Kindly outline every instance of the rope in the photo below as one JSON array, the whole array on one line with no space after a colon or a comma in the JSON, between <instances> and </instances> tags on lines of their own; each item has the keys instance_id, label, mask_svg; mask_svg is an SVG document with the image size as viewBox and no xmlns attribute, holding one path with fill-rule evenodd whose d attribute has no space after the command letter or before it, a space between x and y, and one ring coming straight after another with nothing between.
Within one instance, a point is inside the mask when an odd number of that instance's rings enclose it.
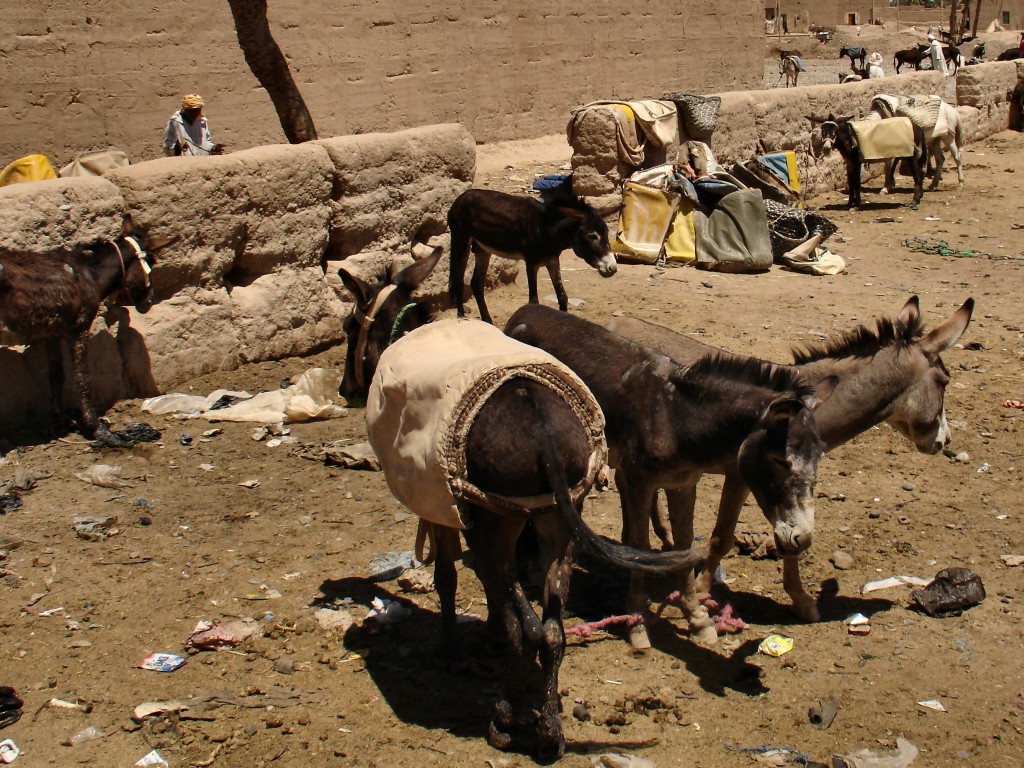
<instances>
[{"instance_id":1,"label":"rope","mask_svg":"<svg viewBox=\"0 0 1024 768\"><path fill-rule=\"evenodd\" d=\"M416 308L417 304L415 303L409 303L402 308L398 314L394 322L389 339L388 345L393 344L398 338L400 334L400 328L401 324L408 312Z\"/></svg>"},{"instance_id":2,"label":"rope","mask_svg":"<svg viewBox=\"0 0 1024 768\"><path fill-rule=\"evenodd\" d=\"M1006 260L1023 259L1024 255L998 255L974 249L964 249L960 250L953 247L946 241L933 238L922 238L916 236L901 241L902 245L915 252L929 253L947 257L985 258L993 260Z\"/></svg>"}]
</instances>

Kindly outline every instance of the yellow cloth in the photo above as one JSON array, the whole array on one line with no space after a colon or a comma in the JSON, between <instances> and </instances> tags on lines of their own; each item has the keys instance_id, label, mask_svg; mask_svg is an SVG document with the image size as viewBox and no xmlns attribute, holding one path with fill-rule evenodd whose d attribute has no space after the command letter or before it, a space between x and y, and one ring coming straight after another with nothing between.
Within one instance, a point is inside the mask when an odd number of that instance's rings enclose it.
<instances>
[{"instance_id":1,"label":"yellow cloth","mask_svg":"<svg viewBox=\"0 0 1024 768\"><path fill-rule=\"evenodd\" d=\"M15 183L54 179L58 177L49 161L43 154L33 154L21 158L10 163L0 173L0 187Z\"/></svg>"},{"instance_id":2,"label":"yellow cloth","mask_svg":"<svg viewBox=\"0 0 1024 768\"><path fill-rule=\"evenodd\" d=\"M424 325L398 340L382 354L368 393L366 412L368 439L379 460L389 487L397 499L425 521L463 530L471 521L462 518L459 502L467 499L484 506L493 505L529 510L554 504L552 495L515 499L494 495L472 485L467 478L465 448L469 429L488 398L505 382L521 376L545 385L563 397L586 425L591 446L591 469L586 480L573 491L574 498L590 489L589 483L607 459L603 414L588 388L574 373L548 353L510 338L490 324L475 320L446 319Z\"/></svg>"},{"instance_id":3,"label":"yellow cloth","mask_svg":"<svg viewBox=\"0 0 1024 768\"><path fill-rule=\"evenodd\" d=\"M611 244L612 251L621 257L646 263L655 263L659 258L665 238L672 223L679 195L651 185L629 180L624 185L622 206L615 238Z\"/></svg>"},{"instance_id":4,"label":"yellow cloth","mask_svg":"<svg viewBox=\"0 0 1024 768\"><path fill-rule=\"evenodd\" d=\"M665 249L666 261L681 264L689 264L696 260L696 236L694 218L695 207L692 201L685 197L681 197L678 204L672 223L672 227L665 241Z\"/></svg>"},{"instance_id":5,"label":"yellow cloth","mask_svg":"<svg viewBox=\"0 0 1024 768\"><path fill-rule=\"evenodd\" d=\"M905 117L896 117L881 120L851 121L851 126L853 130L864 161L872 161L913 156L915 147L913 125L910 119Z\"/></svg>"}]
</instances>

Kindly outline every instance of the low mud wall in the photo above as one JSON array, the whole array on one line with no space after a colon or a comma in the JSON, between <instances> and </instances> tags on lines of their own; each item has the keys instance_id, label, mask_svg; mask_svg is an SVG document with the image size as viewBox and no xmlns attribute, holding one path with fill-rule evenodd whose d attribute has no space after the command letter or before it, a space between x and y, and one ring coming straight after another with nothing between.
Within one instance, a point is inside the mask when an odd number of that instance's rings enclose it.
<instances>
[{"instance_id":1,"label":"low mud wall","mask_svg":"<svg viewBox=\"0 0 1024 768\"><path fill-rule=\"evenodd\" d=\"M1024 63L1002 62L962 68L954 79L929 71L909 72L876 80L843 84L718 93L722 100L716 128L709 143L718 161L727 167L761 153L796 150L802 190L807 197L845 187L845 168L838 153L816 158L810 150L812 127L806 116L863 115L869 111L872 97L879 92L901 95L937 93L956 106L964 121L966 141L977 141L1009 127L1009 106L1007 94L1024 74ZM595 115L579 122L573 140L573 179L576 192L593 199L604 211L616 206L623 181L635 169L622 163L617 154L615 121L609 116ZM644 168L665 160L654 154L644 160ZM867 178L881 173L881 164L866 167Z\"/></svg>"},{"instance_id":2,"label":"low mud wall","mask_svg":"<svg viewBox=\"0 0 1024 768\"><path fill-rule=\"evenodd\" d=\"M122 398L157 394L190 377L251 362L311 353L342 341L342 321L350 308L335 273L342 262L365 275L394 259L409 259L410 244L444 231L447 208L474 178L476 155L474 139L462 125L448 124L392 133L338 137L300 145L270 145L218 157L161 159L117 169L103 177L83 177L13 185L0 189L0 247L43 253L116 237L126 213L149 237L175 237L175 241L158 252L151 278L159 300L146 315L118 307L96 319L89 350L94 399L101 409ZM39 347L0 347L0 431L17 428L43 417L50 408L45 350ZM69 407L78 401L69 381L62 396ZM439 292L447 277L438 274L430 283Z\"/></svg>"}]
</instances>

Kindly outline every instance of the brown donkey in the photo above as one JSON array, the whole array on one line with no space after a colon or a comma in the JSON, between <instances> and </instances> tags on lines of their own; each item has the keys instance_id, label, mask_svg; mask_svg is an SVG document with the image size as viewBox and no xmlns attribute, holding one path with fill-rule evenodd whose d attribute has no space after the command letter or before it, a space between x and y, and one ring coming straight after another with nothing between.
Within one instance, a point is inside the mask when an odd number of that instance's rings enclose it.
<instances>
[{"instance_id":1,"label":"brown donkey","mask_svg":"<svg viewBox=\"0 0 1024 768\"><path fill-rule=\"evenodd\" d=\"M659 488L691 488L702 474L732 464L739 479L750 488L773 527L777 547L786 554L796 556L810 547L814 525L814 482L824 446L816 429L810 406L829 395L835 380L827 379L809 387L793 370L729 356L709 355L683 367L650 348L635 344L588 321L543 306L527 305L516 311L507 323L506 334L543 349L570 367L590 388L604 412L610 455L622 504L624 543L638 549L650 549L649 516ZM631 575L627 610L640 613L646 606L642 574ZM682 605L691 623L711 624L691 593ZM640 623L631 630L630 639L635 649L650 647L646 629Z\"/></svg>"},{"instance_id":2,"label":"brown donkey","mask_svg":"<svg viewBox=\"0 0 1024 768\"><path fill-rule=\"evenodd\" d=\"M830 398L815 409L815 423L828 452L870 428L886 420L925 454L935 454L951 440L944 409L944 393L950 377L939 355L959 340L970 322L975 301L968 299L949 319L925 335L917 296L908 300L895 320L878 319L875 331L863 326L828 341L824 346L793 353L797 366L811 381L829 376L836 377L836 387ZM735 527L749 491L732 460L712 470L725 476L716 524L711 539L707 566L694 588L699 592L710 592L714 571L734 544ZM632 318L615 318L605 326L614 333L651 347L684 365L721 350L660 325ZM662 521L655 520L655 530L665 543L686 548L692 540L697 478L692 486L667 492L670 532ZM814 600L803 589L797 557L783 556L783 582L799 618L816 622L820 616ZM701 633L701 640L714 641L713 630Z\"/></svg>"},{"instance_id":3,"label":"brown donkey","mask_svg":"<svg viewBox=\"0 0 1024 768\"><path fill-rule=\"evenodd\" d=\"M537 751L542 759L555 759L564 751L557 677L566 646L562 615L568 592L574 546L581 546L600 559L627 569L661 573L693 568L700 558L692 552L641 552L601 539L582 522L582 505L607 455L600 408L582 383L551 356L507 338L495 327L478 321L442 320L414 331L384 350L369 390L366 415L368 434L393 494L417 514L432 535L436 583L441 605L442 649L449 656L459 656L455 608L460 529L474 555L475 569L487 597L489 626L500 631L507 643L508 669L489 729L489 743L498 748L510 748L517 730L536 720ZM539 618L524 591L516 561L516 544L529 521L537 535L545 581ZM538 703L528 691L539 670L542 693Z\"/></svg>"}]
</instances>

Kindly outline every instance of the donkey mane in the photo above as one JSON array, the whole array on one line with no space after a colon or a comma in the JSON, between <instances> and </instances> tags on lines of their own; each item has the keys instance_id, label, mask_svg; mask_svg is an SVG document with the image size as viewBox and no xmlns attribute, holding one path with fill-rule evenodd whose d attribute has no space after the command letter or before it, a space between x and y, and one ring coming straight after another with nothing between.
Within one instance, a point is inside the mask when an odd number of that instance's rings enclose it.
<instances>
[{"instance_id":1,"label":"donkey mane","mask_svg":"<svg viewBox=\"0 0 1024 768\"><path fill-rule=\"evenodd\" d=\"M792 353L796 366L828 358L857 357L866 357L871 356L890 344L895 344L901 347L908 346L923 336L923 322L920 315L913 315L907 323L887 318L878 318L875 331L863 325L851 331L842 333L820 345L807 345L802 348L793 348Z\"/></svg>"},{"instance_id":2,"label":"donkey mane","mask_svg":"<svg viewBox=\"0 0 1024 768\"><path fill-rule=\"evenodd\" d=\"M732 381L758 386L777 391L791 392L797 397L803 398L813 396L814 388L803 380L798 371L755 358L718 353L713 353L700 358L691 365L683 369L683 379L689 381L700 378L728 379Z\"/></svg>"}]
</instances>

